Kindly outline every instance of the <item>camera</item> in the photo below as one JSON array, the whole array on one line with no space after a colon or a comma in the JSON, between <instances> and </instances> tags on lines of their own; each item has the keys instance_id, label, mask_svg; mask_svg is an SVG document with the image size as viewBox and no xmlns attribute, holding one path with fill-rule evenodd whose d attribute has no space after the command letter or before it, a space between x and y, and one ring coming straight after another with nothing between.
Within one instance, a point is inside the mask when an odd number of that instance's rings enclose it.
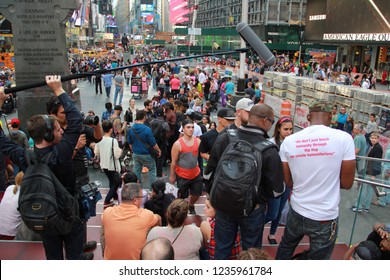
<instances>
[{"instance_id":1,"label":"camera","mask_svg":"<svg viewBox=\"0 0 390 280\"><path fill-rule=\"evenodd\" d=\"M92 198L96 196L96 195L99 191L99 188L103 187L100 181L94 181L94 182L84 185L81 187L81 191L88 197Z\"/></svg>"},{"instance_id":2,"label":"camera","mask_svg":"<svg viewBox=\"0 0 390 280\"><path fill-rule=\"evenodd\" d=\"M97 125L99 122L99 117L97 116L85 116L84 120L84 124L87 125Z\"/></svg>"}]
</instances>

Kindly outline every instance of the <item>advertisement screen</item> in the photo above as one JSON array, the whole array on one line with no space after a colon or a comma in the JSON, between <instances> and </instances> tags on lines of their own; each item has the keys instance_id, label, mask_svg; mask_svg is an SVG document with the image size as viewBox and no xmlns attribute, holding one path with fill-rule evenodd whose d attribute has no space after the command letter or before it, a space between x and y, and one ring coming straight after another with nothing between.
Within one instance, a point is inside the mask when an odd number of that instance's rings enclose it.
<instances>
[{"instance_id":1,"label":"advertisement screen","mask_svg":"<svg viewBox=\"0 0 390 280\"><path fill-rule=\"evenodd\" d=\"M326 16L326 11L327 1L321 0L309 0L307 3L305 32L304 34L305 40L318 41L322 41L322 36L325 30Z\"/></svg>"},{"instance_id":2,"label":"advertisement screen","mask_svg":"<svg viewBox=\"0 0 390 280\"><path fill-rule=\"evenodd\" d=\"M183 22L187 20L188 19L183 16L187 14L188 14L188 1L186 0L171 0L170 3L170 23L173 24L178 24Z\"/></svg>"},{"instance_id":3,"label":"advertisement screen","mask_svg":"<svg viewBox=\"0 0 390 280\"><path fill-rule=\"evenodd\" d=\"M0 12L0 36L11 36L12 34L12 29L11 22L9 22Z\"/></svg>"},{"instance_id":4,"label":"advertisement screen","mask_svg":"<svg viewBox=\"0 0 390 280\"><path fill-rule=\"evenodd\" d=\"M147 24L154 24L154 13L152 12L143 12L142 11L141 16L144 20L144 23Z\"/></svg>"},{"instance_id":5,"label":"advertisement screen","mask_svg":"<svg viewBox=\"0 0 390 280\"><path fill-rule=\"evenodd\" d=\"M306 24L304 38L308 41L351 42L382 43L385 42L390 42L390 0L385 0L308 0L306 15Z\"/></svg>"},{"instance_id":6,"label":"advertisement screen","mask_svg":"<svg viewBox=\"0 0 390 280\"><path fill-rule=\"evenodd\" d=\"M141 4L141 12L153 12L154 10L154 5L152 4Z\"/></svg>"}]
</instances>

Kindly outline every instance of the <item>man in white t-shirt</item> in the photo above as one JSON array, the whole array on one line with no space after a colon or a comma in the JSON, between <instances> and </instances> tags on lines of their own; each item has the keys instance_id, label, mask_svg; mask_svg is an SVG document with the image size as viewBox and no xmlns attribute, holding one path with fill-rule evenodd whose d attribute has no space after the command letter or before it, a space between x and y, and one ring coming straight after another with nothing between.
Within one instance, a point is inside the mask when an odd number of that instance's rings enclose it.
<instances>
[{"instance_id":1,"label":"man in white t-shirt","mask_svg":"<svg viewBox=\"0 0 390 280\"><path fill-rule=\"evenodd\" d=\"M206 73L202 70L201 70L198 77L199 82L203 85L206 81L207 77L205 74Z\"/></svg>"},{"instance_id":2,"label":"man in white t-shirt","mask_svg":"<svg viewBox=\"0 0 390 280\"><path fill-rule=\"evenodd\" d=\"M355 168L355 152L353 139L348 133L330 128L332 105L326 101L315 101L309 107L309 114L307 118L310 123L309 127L286 138L281 145L280 154L283 165L285 183L293 189L290 201L291 205L283 237L277 252L276 259L291 259L298 244L305 234L310 237L310 249L300 254L298 259L330 259L333 251L339 225L338 224L340 193L340 189L351 189L354 180Z\"/></svg>"}]
</instances>

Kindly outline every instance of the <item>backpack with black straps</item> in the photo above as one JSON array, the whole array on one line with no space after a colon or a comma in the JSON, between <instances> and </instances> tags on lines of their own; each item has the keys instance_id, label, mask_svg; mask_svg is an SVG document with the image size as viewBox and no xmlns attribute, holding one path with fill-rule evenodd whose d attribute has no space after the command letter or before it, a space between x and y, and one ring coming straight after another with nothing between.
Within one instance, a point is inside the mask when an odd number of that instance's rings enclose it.
<instances>
[{"instance_id":1,"label":"backpack with black straps","mask_svg":"<svg viewBox=\"0 0 390 280\"><path fill-rule=\"evenodd\" d=\"M164 142L166 138L165 135L166 134L163 125L165 121L162 122L157 124L157 126L154 126L152 132L155 139L158 144L160 144Z\"/></svg>"},{"instance_id":2,"label":"backpack with black straps","mask_svg":"<svg viewBox=\"0 0 390 280\"><path fill-rule=\"evenodd\" d=\"M36 151L27 151L27 157L29 164L21 184L18 205L18 209L24 222L28 228L36 232L51 236L68 234L71 230L78 213L78 204L76 200L64 187L54 174L47 164L52 153L48 153L42 158L38 155Z\"/></svg>"},{"instance_id":3,"label":"backpack with black straps","mask_svg":"<svg viewBox=\"0 0 390 280\"><path fill-rule=\"evenodd\" d=\"M247 217L254 209L259 200L259 187L262 174L262 152L266 149L273 147L277 148L277 146L271 142L266 140L255 144L252 144L247 141L239 139L238 134L238 130L234 129L227 129L229 143L222 155L216 168L212 185L210 196L210 202L214 208L227 214L236 217Z\"/></svg>"}]
</instances>

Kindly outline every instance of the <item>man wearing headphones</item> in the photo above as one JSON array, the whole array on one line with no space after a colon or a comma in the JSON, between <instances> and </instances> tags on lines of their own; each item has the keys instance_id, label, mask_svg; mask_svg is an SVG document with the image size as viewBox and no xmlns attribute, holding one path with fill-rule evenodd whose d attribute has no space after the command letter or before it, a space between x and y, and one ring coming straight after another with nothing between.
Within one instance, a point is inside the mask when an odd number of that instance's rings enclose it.
<instances>
[{"instance_id":1,"label":"man wearing headphones","mask_svg":"<svg viewBox=\"0 0 390 280\"><path fill-rule=\"evenodd\" d=\"M73 153L79 138L83 120L81 114L71 99L62 87L60 76L46 76L46 83L53 91L63 106L67 121L67 129L64 133L55 117L44 115L36 115L30 118L28 122L28 131L34 142L36 152L42 157L51 152L51 154L48 160L48 165L61 183L70 194L75 195L76 185L76 178L73 169ZM41 235L47 259L53 259L60 260L64 259L64 248L67 259L82 259L83 255L83 225L80 219L76 219L70 234L54 236ZM0 136L0 148L3 155L10 155L12 161L18 165L24 172L27 168L27 163L25 157L25 150L15 144L4 136ZM5 99L4 89L0 87L0 105Z\"/></svg>"},{"instance_id":2,"label":"man wearing headphones","mask_svg":"<svg viewBox=\"0 0 390 280\"><path fill-rule=\"evenodd\" d=\"M71 195L76 196L76 175L73 168L73 154L79 138L83 120L82 116L72 100L62 87L60 76L46 76L46 83L53 91L62 105L67 119L67 128L65 133L54 116L40 115L36 115L30 118L28 122L28 130L35 143L35 150L43 157L48 153L52 153L48 163L49 166L58 179L68 191ZM82 259L83 253L83 238L84 230L82 221L76 218L71 232L66 235L54 236L49 236L42 234L43 243L47 259L64 259L63 248L64 246L67 259Z\"/></svg>"}]
</instances>

